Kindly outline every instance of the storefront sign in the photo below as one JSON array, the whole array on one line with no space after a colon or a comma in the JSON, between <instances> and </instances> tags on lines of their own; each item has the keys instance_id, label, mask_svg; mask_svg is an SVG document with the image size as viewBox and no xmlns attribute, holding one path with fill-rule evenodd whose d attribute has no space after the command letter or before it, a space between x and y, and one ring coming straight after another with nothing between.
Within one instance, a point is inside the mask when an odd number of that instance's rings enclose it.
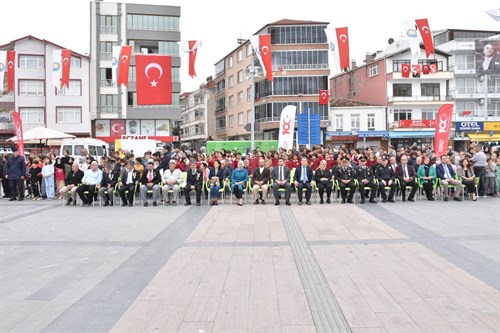
<instances>
[{"instance_id":1,"label":"storefront sign","mask_svg":"<svg viewBox=\"0 0 500 333\"><path fill-rule=\"evenodd\" d=\"M461 121L463 122L458 122L454 125L456 125L456 131L459 132L468 132L483 131L485 127L484 126L485 122L469 121Z\"/></svg>"},{"instance_id":2,"label":"storefront sign","mask_svg":"<svg viewBox=\"0 0 500 333\"><path fill-rule=\"evenodd\" d=\"M145 135L123 135L122 134L121 139L134 140L145 140L149 139L149 137Z\"/></svg>"},{"instance_id":3,"label":"storefront sign","mask_svg":"<svg viewBox=\"0 0 500 333\"><path fill-rule=\"evenodd\" d=\"M398 125L399 128L426 128L435 127L435 120L399 120Z\"/></svg>"},{"instance_id":4,"label":"storefront sign","mask_svg":"<svg viewBox=\"0 0 500 333\"><path fill-rule=\"evenodd\" d=\"M500 131L500 122L484 122L484 131Z\"/></svg>"}]
</instances>

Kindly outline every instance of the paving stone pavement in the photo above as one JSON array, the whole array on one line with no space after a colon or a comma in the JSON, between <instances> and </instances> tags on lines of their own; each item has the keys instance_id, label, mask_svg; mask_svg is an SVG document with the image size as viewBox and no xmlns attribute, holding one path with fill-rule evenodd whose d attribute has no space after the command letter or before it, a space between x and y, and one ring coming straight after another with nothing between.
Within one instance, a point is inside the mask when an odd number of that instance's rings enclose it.
<instances>
[{"instance_id":1,"label":"paving stone pavement","mask_svg":"<svg viewBox=\"0 0 500 333\"><path fill-rule=\"evenodd\" d=\"M500 200L492 197L473 202L418 201L414 203L341 205L337 202L331 205L293 206L229 205L190 207L64 207L60 201L24 202L0 201L0 332L196 332L352 332L357 333L388 332L500 332Z\"/></svg>"}]
</instances>

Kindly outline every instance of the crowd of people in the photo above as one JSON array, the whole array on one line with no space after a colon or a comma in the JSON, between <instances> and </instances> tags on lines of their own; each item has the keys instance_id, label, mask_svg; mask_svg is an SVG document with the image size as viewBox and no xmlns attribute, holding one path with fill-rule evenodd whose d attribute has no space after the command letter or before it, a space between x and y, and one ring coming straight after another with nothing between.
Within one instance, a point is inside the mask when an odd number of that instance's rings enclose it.
<instances>
[{"instance_id":1,"label":"crowd of people","mask_svg":"<svg viewBox=\"0 0 500 333\"><path fill-rule=\"evenodd\" d=\"M13 201L28 198L35 200L49 200L64 199L67 206L76 205L78 197L83 206L91 206L98 197L104 206L112 206L119 203L123 206L132 206L139 197L144 206L161 204L176 206L183 197L184 205L192 205L191 195L196 199L195 204L199 206L203 197L213 205L218 205L221 199L234 195L238 206L242 206L246 195L254 205L265 204L272 199L277 206L283 199L286 205L291 205L291 197L296 195L298 205L311 205L311 194L317 193L320 204L331 204L335 195L341 203L354 203L355 193L359 192L359 203L396 202L395 197L400 194L402 201L414 201L418 192L433 202L438 194L445 201L461 201L468 196L473 202L479 197L500 196L500 158L496 149L478 144L471 144L469 150L456 152L450 146L446 154L438 156L428 147L395 148L391 146L386 150L334 148L319 146L310 149L272 150L265 152L258 148L241 152L236 149L229 151L184 150L177 147L164 146L162 151L153 152L149 151L139 157L130 153L116 152L97 161L84 149L77 161L65 151L59 158L50 153L39 156L31 153L29 158L22 157L15 147L12 154L2 156L1 170L3 197Z\"/></svg>"}]
</instances>

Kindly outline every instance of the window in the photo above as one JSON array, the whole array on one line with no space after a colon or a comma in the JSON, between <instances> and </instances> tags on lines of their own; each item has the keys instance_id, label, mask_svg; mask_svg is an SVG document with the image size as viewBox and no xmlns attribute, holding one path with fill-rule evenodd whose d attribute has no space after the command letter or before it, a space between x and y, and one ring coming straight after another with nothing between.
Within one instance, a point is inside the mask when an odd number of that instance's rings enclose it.
<instances>
[{"instance_id":1,"label":"window","mask_svg":"<svg viewBox=\"0 0 500 333\"><path fill-rule=\"evenodd\" d=\"M271 88L273 89L272 94L275 95L295 95L300 94L317 95L319 90L328 89L328 77L324 76L296 76L292 77L275 77L272 85L266 80L258 82L256 85L258 95L262 97L271 94Z\"/></svg>"},{"instance_id":2,"label":"window","mask_svg":"<svg viewBox=\"0 0 500 333\"><path fill-rule=\"evenodd\" d=\"M229 96L229 107L233 107L234 105L234 95L230 95L232 96Z\"/></svg>"},{"instance_id":3,"label":"window","mask_svg":"<svg viewBox=\"0 0 500 333\"><path fill-rule=\"evenodd\" d=\"M20 55L19 58L19 67L22 68L44 68L44 58L43 56L35 55Z\"/></svg>"},{"instance_id":4,"label":"window","mask_svg":"<svg viewBox=\"0 0 500 333\"><path fill-rule=\"evenodd\" d=\"M179 31L179 17L167 16L146 15L134 14L127 14L127 28L133 30L140 30L163 31Z\"/></svg>"},{"instance_id":5,"label":"window","mask_svg":"<svg viewBox=\"0 0 500 333\"><path fill-rule=\"evenodd\" d=\"M230 115L229 118L229 127L234 127L234 115Z\"/></svg>"},{"instance_id":6,"label":"window","mask_svg":"<svg viewBox=\"0 0 500 333\"><path fill-rule=\"evenodd\" d=\"M251 87L247 88L247 101L250 101L251 99L251 88L249 88Z\"/></svg>"},{"instance_id":7,"label":"window","mask_svg":"<svg viewBox=\"0 0 500 333\"><path fill-rule=\"evenodd\" d=\"M232 56L228 58L228 68L232 68L233 66L233 58Z\"/></svg>"},{"instance_id":8,"label":"window","mask_svg":"<svg viewBox=\"0 0 500 333\"><path fill-rule=\"evenodd\" d=\"M113 46L117 46L117 43L115 42L100 42L100 59L103 60L111 60L112 58L112 48Z\"/></svg>"},{"instance_id":9,"label":"window","mask_svg":"<svg viewBox=\"0 0 500 333\"><path fill-rule=\"evenodd\" d=\"M376 64L370 65L369 68L369 76L371 77L379 75L379 65L378 63Z\"/></svg>"},{"instance_id":10,"label":"window","mask_svg":"<svg viewBox=\"0 0 500 333\"><path fill-rule=\"evenodd\" d=\"M402 70L402 65L405 64L411 65L411 61L409 60L394 60L393 63L393 72L401 72Z\"/></svg>"},{"instance_id":11,"label":"window","mask_svg":"<svg viewBox=\"0 0 500 333\"><path fill-rule=\"evenodd\" d=\"M81 123L81 108L79 107L57 107L57 123Z\"/></svg>"},{"instance_id":12,"label":"window","mask_svg":"<svg viewBox=\"0 0 500 333\"><path fill-rule=\"evenodd\" d=\"M459 94L471 94L476 92L476 79L474 78L459 78L459 77L455 79L457 89Z\"/></svg>"},{"instance_id":13,"label":"window","mask_svg":"<svg viewBox=\"0 0 500 333\"><path fill-rule=\"evenodd\" d=\"M234 76L230 76L229 79L229 88L232 88L234 85Z\"/></svg>"},{"instance_id":14,"label":"window","mask_svg":"<svg viewBox=\"0 0 500 333\"><path fill-rule=\"evenodd\" d=\"M77 57L73 57L72 55L71 60L71 67L74 68L80 68L81 66L81 58Z\"/></svg>"},{"instance_id":15,"label":"window","mask_svg":"<svg viewBox=\"0 0 500 333\"><path fill-rule=\"evenodd\" d=\"M341 114L339 114L335 116L335 125L336 131L343 131L343 115Z\"/></svg>"},{"instance_id":16,"label":"window","mask_svg":"<svg viewBox=\"0 0 500 333\"><path fill-rule=\"evenodd\" d=\"M100 68L100 74L101 82L101 86L110 87L114 86L113 85L112 74L112 68ZM134 68L134 75L135 73L135 66Z\"/></svg>"},{"instance_id":17,"label":"window","mask_svg":"<svg viewBox=\"0 0 500 333\"><path fill-rule=\"evenodd\" d=\"M439 97L440 95L440 84L438 83L422 83L421 86L421 96L435 96Z\"/></svg>"},{"instance_id":18,"label":"window","mask_svg":"<svg viewBox=\"0 0 500 333\"><path fill-rule=\"evenodd\" d=\"M216 131L224 131L226 128L226 118L223 116L224 117L220 117L216 118Z\"/></svg>"},{"instance_id":19,"label":"window","mask_svg":"<svg viewBox=\"0 0 500 333\"><path fill-rule=\"evenodd\" d=\"M455 63L457 67L458 70L474 70L475 68L475 59L474 54L455 54Z\"/></svg>"},{"instance_id":20,"label":"window","mask_svg":"<svg viewBox=\"0 0 500 333\"><path fill-rule=\"evenodd\" d=\"M305 69L321 69L328 68L328 50L295 50L291 51L272 51L272 59L273 69L275 70L284 69L282 70Z\"/></svg>"},{"instance_id":21,"label":"window","mask_svg":"<svg viewBox=\"0 0 500 333\"><path fill-rule=\"evenodd\" d=\"M116 95L101 95L101 113L117 113L118 111L118 96ZM129 93L129 98L130 96L130 91Z\"/></svg>"},{"instance_id":22,"label":"window","mask_svg":"<svg viewBox=\"0 0 500 333\"><path fill-rule=\"evenodd\" d=\"M44 109L42 108L19 108L19 111L23 124L44 124Z\"/></svg>"},{"instance_id":23,"label":"window","mask_svg":"<svg viewBox=\"0 0 500 333\"><path fill-rule=\"evenodd\" d=\"M245 113L242 112L238 113L238 125L244 125L244 114Z\"/></svg>"},{"instance_id":24,"label":"window","mask_svg":"<svg viewBox=\"0 0 500 333\"><path fill-rule=\"evenodd\" d=\"M239 70L241 71L238 71L237 76L238 83L242 83L243 81L243 70Z\"/></svg>"},{"instance_id":25,"label":"window","mask_svg":"<svg viewBox=\"0 0 500 333\"><path fill-rule=\"evenodd\" d=\"M411 120L412 118L412 110L410 109L395 109L394 112L394 121L396 122L400 120Z\"/></svg>"},{"instance_id":26,"label":"window","mask_svg":"<svg viewBox=\"0 0 500 333\"><path fill-rule=\"evenodd\" d=\"M100 31L101 33L110 34L116 34L117 32L118 18L117 16L105 15L101 15L100 18Z\"/></svg>"},{"instance_id":27,"label":"window","mask_svg":"<svg viewBox=\"0 0 500 333\"><path fill-rule=\"evenodd\" d=\"M271 35L271 44L321 44L327 42L326 38L326 34L323 32L327 25L299 25L295 26L282 26L270 27L269 31Z\"/></svg>"},{"instance_id":28,"label":"window","mask_svg":"<svg viewBox=\"0 0 500 333\"><path fill-rule=\"evenodd\" d=\"M253 48L251 43L249 42L246 47L246 53L247 57L253 54Z\"/></svg>"},{"instance_id":29,"label":"window","mask_svg":"<svg viewBox=\"0 0 500 333\"><path fill-rule=\"evenodd\" d=\"M375 114L368 114L368 120L367 124L368 130L375 130Z\"/></svg>"},{"instance_id":30,"label":"window","mask_svg":"<svg viewBox=\"0 0 500 333\"><path fill-rule=\"evenodd\" d=\"M438 109L422 109L421 114L422 114L421 118L424 120L433 120L436 118L437 110Z\"/></svg>"},{"instance_id":31,"label":"window","mask_svg":"<svg viewBox=\"0 0 500 333\"><path fill-rule=\"evenodd\" d=\"M20 95L37 96L44 96L44 81L42 80L19 80L20 91L19 93Z\"/></svg>"},{"instance_id":32,"label":"window","mask_svg":"<svg viewBox=\"0 0 500 333\"><path fill-rule=\"evenodd\" d=\"M360 129L360 114L351 114L351 130L354 131L359 131Z\"/></svg>"},{"instance_id":33,"label":"window","mask_svg":"<svg viewBox=\"0 0 500 333\"><path fill-rule=\"evenodd\" d=\"M249 124L252 120L252 115L251 110L248 110L247 113L247 121Z\"/></svg>"},{"instance_id":34,"label":"window","mask_svg":"<svg viewBox=\"0 0 500 333\"><path fill-rule=\"evenodd\" d=\"M242 104L243 102L243 91L239 91L241 92L238 92L238 104Z\"/></svg>"},{"instance_id":35,"label":"window","mask_svg":"<svg viewBox=\"0 0 500 333\"><path fill-rule=\"evenodd\" d=\"M80 96L81 94L81 81L79 80L70 80L69 83L69 88L65 87L58 91L56 88L56 92L58 95L75 96Z\"/></svg>"},{"instance_id":36,"label":"window","mask_svg":"<svg viewBox=\"0 0 500 333\"><path fill-rule=\"evenodd\" d=\"M393 96L396 97L411 97L412 95L412 85L410 84L393 84Z\"/></svg>"},{"instance_id":37,"label":"window","mask_svg":"<svg viewBox=\"0 0 500 333\"><path fill-rule=\"evenodd\" d=\"M237 56L237 61L238 63L242 61L243 57L243 51L241 48L239 51L238 49Z\"/></svg>"}]
</instances>

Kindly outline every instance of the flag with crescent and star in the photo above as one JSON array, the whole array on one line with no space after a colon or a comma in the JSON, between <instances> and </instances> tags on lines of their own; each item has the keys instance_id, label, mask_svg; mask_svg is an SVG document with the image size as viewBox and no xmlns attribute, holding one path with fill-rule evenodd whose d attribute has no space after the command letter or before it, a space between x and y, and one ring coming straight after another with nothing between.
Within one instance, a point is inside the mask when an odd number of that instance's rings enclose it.
<instances>
[{"instance_id":1,"label":"flag with crescent and star","mask_svg":"<svg viewBox=\"0 0 500 333\"><path fill-rule=\"evenodd\" d=\"M125 87L128 87L129 77L130 57L131 59L132 46L128 45L126 45L121 47L120 59L119 63L118 84L119 87L122 83Z\"/></svg>"},{"instance_id":2,"label":"flag with crescent and star","mask_svg":"<svg viewBox=\"0 0 500 333\"><path fill-rule=\"evenodd\" d=\"M7 56L8 86L8 91L14 92L15 65L16 51L10 50L12 51L7 51Z\"/></svg>"},{"instance_id":3,"label":"flag with crescent and star","mask_svg":"<svg viewBox=\"0 0 500 333\"><path fill-rule=\"evenodd\" d=\"M269 34L262 34L260 35L259 36L259 45L260 53L264 67L266 71L266 76L268 81L273 81L272 68L271 42L271 35Z\"/></svg>"},{"instance_id":4,"label":"flag with crescent and star","mask_svg":"<svg viewBox=\"0 0 500 333\"><path fill-rule=\"evenodd\" d=\"M68 89L69 87L70 72L71 66L71 50L67 49L63 49L61 52L62 61L62 65L61 86L61 90L65 85Z\"/></svg>"},{"instance_id":5,"label":"flag with crescent and star","mask_svg":"<svg viewBox=\"0 0 500 333\"><path fill-rule=\"evenodd\" d=\"M320 90L319 99L319 104L322 105L327 105L328 103L328 90Z\"/></svg>"},{"instance_id":6,"label":"flag with crescent and star","mask_svg":"<svg viewBox=\"0 0 500 333\"><path fill-rule=\"evenodd\" d=\"M110 122L110 130L111 128L110 135L111 137L120 138L121 138L121 135L125 135L126 133L125 129L126 123L125 125L125 120L119 119L111 119Z\"/></svg>"},{"instance_id":7,"label":"flag with crescent and star","mask_svg":"<svg viewBox=\"0 0 500 333\"><path fill-rule=\"evenodd\" d=\"M61 86L62 68L61 63L62 65L62 57L61 55L62 53L60 49L55 49L57 50L53 50L53 57L52 62L53 60L52 69L52 75L53 83L57 90L58 91L59 91Z\"/></svg>"},{"instance_id":8,"label":"flag with crescent and star","mask_svg":"<svg viewBox=\"0 0 500 333\"><path fill-rule=\"evenodd\" d=\"M6 69L6 60L7 52L5 51L0 51L0 91L4 91L4 81Z\"/></svg>"},{"instance_id":9,"label":"flag with crescent and star","mask_svg":"<svg viewBox=\"0 0 500 333\"><path fill-rule=\"evenodd\" d=\"M431 53L434 53L433 37L429 27L428 20L426 19L417 19L415 21L419 30L424 46L426 53L426 57L428 58Z\"/></svg>"},{"instance_id":10,"label":"flag with crescent and star","mask_svg":"<svg viewBox=\"0 0 500 333\"><path fill-rule=\"evenodd\" d=\"M349 43L348 31L348 27L342 27L340 28L336 28L337 40L339 52L339 59L341 71L345 69L350 69Z\"/></svg>"},{"instance_id":11,"label":"flag with crescent and star","mask_svg":"<svg viewBox=\"0 0 500 333\"><path fill-rule=\"evenodd\" d=\"M410 71L411 65L409 64L402 64L401 67L401 72L402 77L407 78L411 77L410 76Z\"/></svg>"},{"instance_id":12,"label":"flag with crescent and star","mask_svg":"<svg viewBox=\"0 0 500 333\"><path fill-rule=\"evenodd\" d=\"M422 67L422 72L424 75L428 75L430 72L430 65L428 64L423 64Z\"/></svg>"},{"instance_id":13,"label":"flag with crescent and star","mask_svg":"<svg viewBox=\"0 0 500 333\"><path fill-rule=\"evenodd\" d=\"M172 81L171 64L172 60L171 56L165 55L152 55L136 54L135 57L136 61L137 99L137 105L155 105L172 104Z\"/></svg>"},{"instance_id":14,"label":"flag with crescent and star","mask_svg":"<svg viewBox=\"0 0 500 333\"><path fill-rule=\"evenodd\" d=\"M430 64L429 67L430 73L437 73L438 71L437 64Z\"/></svg>"},{"instance_id":15,"label":"flag with crescent and star","mask_svg":"<svg viewBox=\"0 0 500 333\"><path fill-rule=\"evenodd\" d=\"M202 46L202 41L200 40L189 40L187 44L187 48L186 48L184 43L178 42L179 47L184 51L184 52L189 53L189 76L193 78L196 77L195 67L195 63L197 54L197 50Z\"/></svg>"}]
</instances>

